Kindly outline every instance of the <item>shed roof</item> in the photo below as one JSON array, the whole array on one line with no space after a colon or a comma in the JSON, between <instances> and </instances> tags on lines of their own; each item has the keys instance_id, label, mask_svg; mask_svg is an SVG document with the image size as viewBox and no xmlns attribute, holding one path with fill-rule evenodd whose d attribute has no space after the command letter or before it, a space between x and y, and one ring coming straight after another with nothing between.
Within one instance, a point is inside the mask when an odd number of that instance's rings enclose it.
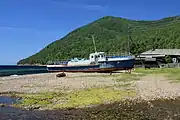
<instances>
[{"instance_id":1,"label":"shed roof","mask_svg":"<svg viewBox=\"0 0 180 120\"><path fill-rule=\"evenodd\" d=\"M141 53L141 55L180 55L180 49L154 49L156 50L151 50Z\"/></svg>"}]
</instances>

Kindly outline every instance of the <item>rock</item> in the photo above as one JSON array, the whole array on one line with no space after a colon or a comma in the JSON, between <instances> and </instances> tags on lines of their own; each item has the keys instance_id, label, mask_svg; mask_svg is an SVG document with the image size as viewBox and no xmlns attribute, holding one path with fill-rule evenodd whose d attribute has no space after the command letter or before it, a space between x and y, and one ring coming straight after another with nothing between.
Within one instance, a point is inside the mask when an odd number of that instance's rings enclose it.
<instances>
[{"instance_id":1,"label":"rock","mask_svg":"<svg viewBox=\"0 0 180 120\"><path fill-rule=\"evenodd\" d=\"M32 109L40 109L40 106L37 106Z\"/></svg>"},{"instance_id":2,"label":"rock","mask_svg":"<svg viewBox=\"0 0 180 120\"><path fill-rule=\"evenodd\" d=\"M40 106L33 105L31 106L24 107L25 109L31 111L40 109Z\"/></svg>"},{"instance_id":3,"label":"rock","mask_svg":"<svg viewBox=\"0 0 180 120\"><path fill-rule=\"evenodd\" d=\"M55 76L57 77L65 77L66 75L64 72L62 73L60 73Z\"/></svg>"},{"instance_id":4,"label":"rock","mask_svg":"<svg viewBox=\"0 0 180 120\"><path fill-rule=\"evenodd\" d=\"M4 104L0 104L0 107L5 107L5 105Z\"/></svg>"}]
</instances>

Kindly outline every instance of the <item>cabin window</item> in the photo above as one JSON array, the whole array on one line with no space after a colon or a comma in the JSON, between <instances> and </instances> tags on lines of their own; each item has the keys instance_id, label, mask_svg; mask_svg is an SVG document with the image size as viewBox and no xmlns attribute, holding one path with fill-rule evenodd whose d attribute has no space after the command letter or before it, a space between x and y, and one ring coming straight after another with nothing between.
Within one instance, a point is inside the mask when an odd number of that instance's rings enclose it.
<instances>
[{"instance_id":1,"label":"cabin window","mask_svg":"<svg viewBox=\"0 0 180 120\"><path fill-rule=\"evenodd\" d=\"M93 58L93 56L90 57Z\"/></svg>"},{"instance_id":2,"label":"cabin window","mask_svg":"<svg viewBox=\"0 0 180 120\"><path fill-rule=\"evenodd\" d=\"M102 56L98 55L98 59L99 58Z\"/></svg>"}]
</instances>

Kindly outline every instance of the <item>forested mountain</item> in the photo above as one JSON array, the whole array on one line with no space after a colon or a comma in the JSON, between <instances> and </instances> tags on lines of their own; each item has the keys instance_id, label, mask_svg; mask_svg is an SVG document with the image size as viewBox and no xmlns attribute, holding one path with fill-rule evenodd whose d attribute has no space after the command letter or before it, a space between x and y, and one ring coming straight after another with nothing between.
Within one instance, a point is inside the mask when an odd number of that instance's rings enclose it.
<instances>
[{"instance_id":1,"label":"forested mountain","mask_svg":"<svg viewBox=\"0 0 180 120\"><path fill-rule=\"evenodd\" d=\"M48 45L43 49L39 52L25 59L19 61L18 64L45 64L49 61L54 61L63 59L67 59L75 57L82 57L80 58L88 57L90 53L94 52L94 48L91 36L94 35L96 43L97 51L112 52L122 52L130 50L131 53L135 55L150 49L161 48L180 48L180 16L170 17L159 20L153 21L142 21L130 20L118 17L106 16L89 24L75 30L68 34L63 38L52 43ZM129 47L127 46L129 42Z\"/></svg>"}]
</instances>

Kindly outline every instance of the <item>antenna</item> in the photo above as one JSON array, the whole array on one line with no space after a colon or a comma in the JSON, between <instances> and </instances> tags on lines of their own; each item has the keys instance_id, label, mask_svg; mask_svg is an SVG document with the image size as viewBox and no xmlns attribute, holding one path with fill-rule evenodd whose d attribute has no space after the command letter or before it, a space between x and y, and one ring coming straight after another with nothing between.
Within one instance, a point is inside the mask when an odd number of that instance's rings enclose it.
<instances>
[{"instance_id":1,"label":"antenna","mask_svg":"<svg viewBox=\"0 0 180 120\"><path fill-rule=\"evenodd\" d=\"M93 45L94 43L94 48L95 52L97 52L95 43L94 36L95 35L92 35Z\"/></svg>"}]
</instances>

